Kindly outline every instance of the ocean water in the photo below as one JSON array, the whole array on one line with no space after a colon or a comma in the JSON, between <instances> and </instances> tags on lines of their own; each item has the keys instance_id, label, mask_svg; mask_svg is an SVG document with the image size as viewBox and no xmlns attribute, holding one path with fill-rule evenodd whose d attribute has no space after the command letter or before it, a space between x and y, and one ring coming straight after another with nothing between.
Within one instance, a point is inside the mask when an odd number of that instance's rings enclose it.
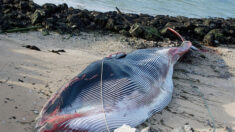
<instances>
[{"instance_id":1,"label":"ocean water","mask_svg":"<svg viewBox=\"0 0 235 132\"><path fill-rule=\"evenodd\" d=\"M52 3L57 4L66 3L70 6L74 7L75 8L93 10L104 12L109 11L114 11L116 6L123 12L134 13L138 13L136 14L142 13L151 15L155 16L156 15L161 15L180 16L184 16L194 18L211 17L234 18L235 18L235 0L34 0L37 4Z\"/></svg>"}]
</instances>

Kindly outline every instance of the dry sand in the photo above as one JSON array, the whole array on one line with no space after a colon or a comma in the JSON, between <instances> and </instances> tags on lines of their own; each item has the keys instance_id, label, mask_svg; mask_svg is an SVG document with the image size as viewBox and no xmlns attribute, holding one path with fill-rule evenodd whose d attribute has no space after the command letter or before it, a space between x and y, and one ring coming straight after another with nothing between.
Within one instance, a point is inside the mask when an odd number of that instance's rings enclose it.
<instances>
[{"instance_id":1,"label":"dry sand","mask_svg":"<svg viewBox=\"0 0 235 132\"><path fill-rule=\"evenodd\" d=\"M126 37L114 34L104 34L95 32L91 33L81 33L81 35L76 37L63 36L53 33L47 36L42 36L40 32L31 32L29 33L21 33L1 34L0 37L0 124L0 132L23 132L32 131L34 126L34 119L38 114L43 105L47 100L57 89L61 87L73 77L79 73L91 62L118 51L130 52L134 50L127 45L128 42L121 41ZM212 131L211 126L212 122L200 93L203 93L207 104L215 121L215 124L218 131L225 131L224 127L235 128L235 76L235 48L218 47L218 48L211 49L207 52L198 53L194 52L188 55L183 62L178 63L175 67L174 80L175 89L172 101L168 107L161 112L156 114L138 127L141 128L149 126L157 130L168 131L182 126L187 123L195 130L200 131ZM23 45L34 45L40 48L41 52L24 48ZM48 51L58 49L64 49L66 52L59 55Z\"/></svg>"}]
</instances>

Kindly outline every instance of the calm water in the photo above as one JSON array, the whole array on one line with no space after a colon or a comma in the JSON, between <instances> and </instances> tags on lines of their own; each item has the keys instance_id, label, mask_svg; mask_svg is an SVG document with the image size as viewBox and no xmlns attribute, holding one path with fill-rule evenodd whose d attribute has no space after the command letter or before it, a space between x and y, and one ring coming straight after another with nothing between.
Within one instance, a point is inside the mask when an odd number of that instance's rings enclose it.
<instances>
[{"instance_id":1,"label":"calm water","mask_svg":"<svg viewBox=\"0 0 235 132\"><path fill-rule=\"evenodd\" d=\"M117 5L120 10L124 12L139 13L144 13L152 15L160 15L183 16L199 18L202 17L219 17L228 18L230 17L235 18L235 0L34 0L35 2L39 4L43 4L47 2L58 4L62 3L66 3L70 6L77 8L92 10L100 11L104 12L107 11L111 11L115 10L115 6Z\"/></svg>"}]
</instances>

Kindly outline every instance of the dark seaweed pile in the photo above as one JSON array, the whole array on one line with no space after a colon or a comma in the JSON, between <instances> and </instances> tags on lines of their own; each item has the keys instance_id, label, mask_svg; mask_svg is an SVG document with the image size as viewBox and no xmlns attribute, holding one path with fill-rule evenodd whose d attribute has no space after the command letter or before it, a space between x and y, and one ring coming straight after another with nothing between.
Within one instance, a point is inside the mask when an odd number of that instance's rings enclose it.
<instances>
[{"instance_id":1,"label":"dark seaweed pile","mask_svg":"<svg viewBox=\"0 0 235 132\"><path fill-rule=\"evenodd\" d=\"M174 29L184 36L188 40L201 42L202 44L215 46L219 44L235 44L235 18L226 19L220 18L189 18L180 16L178 17L165 16L163 15L152 16L144 14L136 15L138 14L125 14L121 15L115 11L102 13L100 12L76 9L67 6L67 4L62 4L57 6L53 4L45 4L40 6L30 0L0 0L0 28L1 32L5 32L10 29L19 28L23 28L31 26L37 26L42 27L44 31L55 31L61 33L77 34L81 31L102 30L106 31L110 31L122 34L126 36L132 36L146 39L147 40L161 41L165 38L175 39L173 35L169 34L166 28L170 27ZM124 17L127 21L122 18Z\"/></svg>"}]
</instances>

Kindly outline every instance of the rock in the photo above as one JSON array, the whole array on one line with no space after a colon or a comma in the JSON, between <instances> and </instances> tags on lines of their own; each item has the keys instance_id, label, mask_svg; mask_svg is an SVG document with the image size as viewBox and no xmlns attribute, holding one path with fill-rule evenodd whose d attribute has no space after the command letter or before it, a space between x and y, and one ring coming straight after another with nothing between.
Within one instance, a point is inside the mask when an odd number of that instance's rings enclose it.
<instances>
[{"instance_id":1,"label":"rock","mask_svg":"<svg viewBox=\"0 0 235 132\"><path fill-rule=\"evenodd\" d=\"M65 10L69 9L68 8L68 5L65 3L58 5L58 9L62 11Z\"/></svg>"},{"instance_id":2,"label":"rock","mask_svg":"<svg viewBox=\"0 0 235 132\"><path fill-rule=\"evenodd\" d=\"M48 3L45 4L41 6L45 9L47 15L49 15L55 12L57 8L58 7L54 4Z\"/></svg>"},{"instance_id":3,"label":"rock","mask_svg":"<svg viewBox=\"0 0 235 132\"><path fill-rule=\"evenodd\" d=\"M144 29L144 38L148 40L162 40L162 38L159 32L156 28L147 26L143 27Z\"/></svg>"},{"instance_id":4,"label":"rock","mask_svg":"<svg viewBox=\"0 0 235 132\"><path fill-rule=\"evenodd\" d=\"M166 34L168 30L166 26L165 28L163 28L159 31L161 35L166 35Z\"/></svg>"},{"instance_id":5,"label":"rock","mask_svg":"<svg viewBox=\"0 0 235 132\"><path fill-rule=\"evenodd\" d=\"M225 37L224 34L223 30L219 29L214 29L212 30L204 36L203 41L205 44L215 46L218 44L216 43L220 43L224 42Z\"/></svg>"},{"instance_id":6,"label":"rock","mask_svg":"<svg viewBox=\"0 0 235 132\"><path fill-rule=\"evenodd\" d=\"M71 14L73 15L69 15L67 18L67 20L69 24L72 28L82 27L83 24L80 19L78 14Z\"/></svg>"},{"instance_id":7,"label":"rock","mask_svg":"<svg viewBox=\"0 0 235 132\"><path fill-rule=\"evenodd\" d=\"M106 24L109 18L108 18L106 14L102 13L96 13L94 16L94 20L97 25L98 28L103 28Z\"/></svg>"},{"instance_id":8,"label":"rock","mask_svg":"<svg viewBox=\"0 0 235 132\"><path fill-rule=\"evenodd\" d=\"M66 23L61 22L57 22L53 25L50 26L54 29L56 29L57 32L61 34L68 33L70 33L70 35L73 31L74 34L77 33L76 26L75 27L72 31L67 25L66 24Z\"/></svg>"},{"instance_id":9,"label":"rock","mask_svg":"<svg viewBox=\"0 0 235 132\"><path fill-rule=\"evenodd\" d=\"M22 1L24 0L20 1L18 9L19 8L22 10L28 10L29 7L29 3L26 1Z\"/></svg>"},{"instance_id":10,"label":"rock","mask_svg":"<svg viewBox=\"0 0 235 132\"><path fill-rule=\"evenodd\" d=\"M206 33L206 31L204 27L198 27L194 29L194 31L197 35L202 36L204 36Z\"/></svg>"},{"instance_id":11,"label":"rock","mask_svg":"<svg viewBox=\"0 0 235 132\"><path fill-rule=\"evenodd\" d=\"M118 31L117 32L123 29L123 25L115 25L114 27L114 31Z\"/></svg>"},{"instance_id":12,"label":"rock","mask_svg":"<svg viewBox=\"0 0 235 132\"><path fill-rule=\"evenodd\" d=\"M42 22L42 24L47 30L51 30L59 28L55 25L55 20L51 17L49 18L48 18Z\"/></svg>"},{"instance_id":13,"label":"rock","mask_svg":"<svg viewBox=\"0 0 235 132\"><path fill-rule=\"evenodd\" d=\"M203 24L209 27L210 28L214 28L215 27L215 23L210 19L206 19Z\"/></svg>"},{"instance_id":14,"label":"rock","mask_svg":"<svg viewBox=\"0 0 235 132\"><path fill-rule=\"evenodd\" d=\"M131 128L130 126L123 124L125 125L123 125L120 127L114 130L114 132L137 132L139 131L135 129L137 128Z\"/></svg>"},{"instance_id":15,"label":"rock","mask_svg":"<svg viewBox=\"0 0 235 132\"><path fill-rule=\"evenodd\" d=\"M11 9L6 9L2 11L4 12L2 13L7 14L11 12Z\"/></svg>"},{"instance_id":16,"label":"rock","mask_svg":"<svg viewBox=\"0 0 235 132\"><path fill-rule=\"evenodd\" d=\"M136 23L132 25L129 31L129 32L132 36L136 37L140 36L143 32L143 29L141 25Z\"/></svg>"},{"instance_id":17,"label":"rock","mask_svg":"<svg viewBox=\"0 0 235 132\"><path fill-rule=\"evenodd\" d=\"M119 31L119 33L125 36L129 36L129 32L123 29Z\"/></svg>"},{"instance_id":18,"label":"rock","mask_svg":"<svg viewBox=\"0 0 235 132\"><path fill-rule=\"evenodd\" d=\"M13 0L2 0L3 5L4 4L13 3Z\"/></svg>"},{"instance_id":19,"label":"rock","mask_svg":"<svg viewBox=\"0 0 235 132\"><path fill-rule=\"evenodd\" d=\"M31 17L31 23L34 24L42 22L42 19L45 15L45 11L43 10L37 9L33 14Z\"/></svg>"},{"instance_id":20,"label":"rock","mask_svg":"<svg viewBox=\"0 0 235 132\"><path fill-rule=\"evenodd\" d=\"M36 11L35 10L40 8L40 6L32 1L29 1L29 7L32 12Z\"/></svg>"},{"instance_id":21,"label":"rock","mask_svg":"<svg viewBox=\"0 0 235 132\"><path fill-rule=\"evenodd\" d=\"M113 30L114 28L114 21L111 17L110 20L109 18L105 27L107 29Z\"/></svg>"},{"instance_id":22,"label":"rock","mask_svg":"<svg viewBox=\"0 0 235 132\"><path fill-rule=\"evenodd\" d=\"M168 22L165 26L165 27L169 27L177 30L177 29L181 29L185 28L185 25L183 23L175 22Z\"/></svg>"},{"instance_id":23,"label":"rock","mask_svg":"<svg viewBox=\"0 0 235 132\"><path fill-rule=\"evenodd\" d=\"M201 41L206 34L208 33L209 29L210 28L204 27L197 27L194 29L195 37L196 39Z\"/></svg>"}]
</instances>

